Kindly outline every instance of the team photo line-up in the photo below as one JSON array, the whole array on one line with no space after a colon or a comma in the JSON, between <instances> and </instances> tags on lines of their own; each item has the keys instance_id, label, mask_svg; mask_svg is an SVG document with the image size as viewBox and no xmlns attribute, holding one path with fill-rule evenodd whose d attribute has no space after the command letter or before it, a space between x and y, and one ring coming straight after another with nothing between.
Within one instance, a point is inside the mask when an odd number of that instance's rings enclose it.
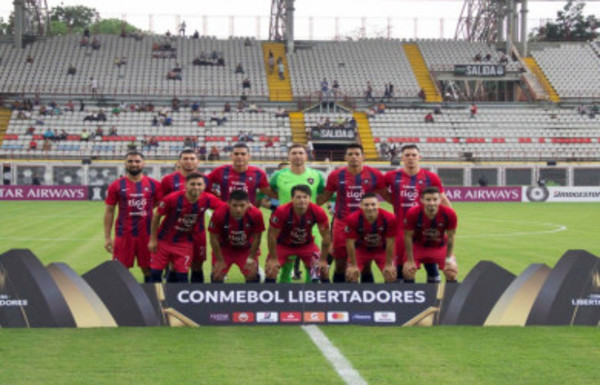
<instances>
[{"instance_id":1,"label":"team photo line-up","mask_svg":"<svg viewBox=\"0 0 600 385\"><path fill-rule=\"evenodd\" d=\"M421 153L415 144L406 144L401 149L402 168L384 174L366 164L361 144L349 144L344 152L347 165L331 172L326 180L320 171L307 167L307 149L301 144L292 144L288 151L288 162L280 163L278 170L269 179L263 170L249 164L251 152L245 143L237 143L231 152L232 164L220 166L205 176L198 172L199 158L193 149L183 149L176 164L176 171L163 177L160 182L143 174L144 155L135 151L127 153L125 159L125 174L110 185L107 191L104 219L105 250L127 268L132 268L136 259L146 282L204 282L203 264L207 257L207 231L212 253L211 283L222 283L233 264L237 265L247 282L260 282L259 256L262 236L266 230L268 253L264 267L264 283L287 282L301 278L300 262L304 264L305 282L330 283L330 267L333 266L332 282L374 282L372 267L373 261L380 270L386 283L401 281L414 282L417 269L423 264L429 284L439 282L441 269L447 282L456 282L458 267L453 254L457 219L438 175L420 167ZM267 230L260 206L272 210ZM322 205L335 198L331 209L332 223ZM379 207L381 199L393 205L393 214ZM206 230L205 212L213 210Z\"/></svg>"}]
</instances>

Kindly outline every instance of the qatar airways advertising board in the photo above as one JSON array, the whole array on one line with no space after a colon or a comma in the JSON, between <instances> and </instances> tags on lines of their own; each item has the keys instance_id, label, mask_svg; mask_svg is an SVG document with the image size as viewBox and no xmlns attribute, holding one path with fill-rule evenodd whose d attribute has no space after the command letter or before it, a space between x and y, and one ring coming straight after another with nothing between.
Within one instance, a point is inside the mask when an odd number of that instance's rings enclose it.
<instances>
[{"instance_id":1,"label":"qatar airways advertising board","mask_svg":"<svg viewBox=\"0 0 600 385\"><path fill-rule=\"evenodd\" d=\"M454 202L522 202L522 187L508 187L446 187L445 192L449 199Z\"/></svg>"},{"instance_id":2,"label":"qatar airways advertising board","mask_svg":"<svg viewBox=\"0 0 600 385\"><path fill-rule=\"evenodd\" d=\"M77 201L88 200L88 186L38 186L18 185L16 186L0 186L0 201Z\"/></svg>"}]
</instances>

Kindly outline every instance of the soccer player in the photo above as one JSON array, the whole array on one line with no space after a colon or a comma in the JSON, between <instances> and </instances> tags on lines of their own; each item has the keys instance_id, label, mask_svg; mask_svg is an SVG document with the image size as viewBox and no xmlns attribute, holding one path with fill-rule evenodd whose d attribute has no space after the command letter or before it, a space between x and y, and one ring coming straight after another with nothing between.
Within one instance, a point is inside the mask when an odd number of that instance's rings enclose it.
<instances>
[{"instance_id":1,"label":"soccer player","mask_svg":"<svg viewBox=\"0 0 600 385\"><path fill-rule=\"evenodd\" d=\"M260 252L260 245L262 234L265 230L264 221L261 211L250 203L248 194L241 190L234 190L229 196L228 204L223 205L214 212L208 227L213 258L213 269L211 281L215 283L222 283L226 275L233 264L238 265L247 282L259 282L258 267L258 256Z\"/></svg>"},{"instance_id":2,"label":"soccer player","mask_svg":"<svg viewBox=\"0 0 600 385\"><path fill-rule=\"evenodd\" d=\"M311 201L316 204L317 195L323 192L325 185L325 180L321 172L306 166L308 158L307 152L305 146L298 144L293 144L288 150L288 155L289 167L278 171L271 176L269 183L273 191L277 192L279 201L281 205L291 202L291 189L297 185L307 185L311 190ZM289 283L291 280L291 274L293 269L295 257L291 255L290 260L285 263L281 270L280 281ZM306 282L310 282L310 275L307 271ZM318 240L318 233L315 234Z\"/></svg>"},{"instance_id":3,"label":"soccer player","mask_svg":"<svg viewBox=\"0 0 600 385\"><path fill-rule=\"evenodd\" d=\"M422 263L436 264L444 273L447 282L455 282L458 271L458 267L453 254L457 224L457 217L455 211L450 207L441 205L441 193L437 187L433 186L424 189L421 195L421 205L409 209L405 217L404 239L406 252L403 264L403 271L404 281L408 283L414 282L416 271Z\"/></svg>"},{"instance_id":4,"label":"soccer player","mask_svg":"<svg viewBox=\"0 0 600 385\"><path fill-rule=\"evenodd\" d=\"M196 172L199 162L196 152L192 149L185 149L180 152L178 160L176 165L178 170L163 177L161 181L162 189L164 197L173 192L186 190L186 177L190 174ZM191 264L191 277L190 281L193 283L204 283L203 263L206 259L206 232L204 227L204 223L200 223L195 227L194 236L194 246ZM176 278L173 270L169 269L169 273L167 276L167 282L175 282Z\"/></svg>"},{"instance_id":5,"label":"soccer player","mask_svg":"<svg viewBox=\"0 0 600 385\"><path fill-rule=\"evenodd\" d=\"M257 200L256 190L259 190L266 195L273 198L277 198L277 196L270 187L266 173L262 170L256 167L249 165L250 155L248 146L244 143L238 143L233 146L231 154L232 160L232 165L224 165L217 168L210 173L208 177L211 186L210 190L224 202L228 201L231 191L240 190L247 192L251 203L255 204Z\"/></svg>"},{"instance_id":6,"label":"soccer player","mask_svg":"<svg viewBox=\"0 0 600 385\"><path fill-rule=\"evenodd\" d=\"M161 187L159 182L143 174L144 164L143 154L134 151L127 153L125 160L125 167L126 175L113 182L109 187L107 192L104 220L105 247L106 251L113 254L113 259L118 261L128 268L133 267L135 257L143 273L145 282L149 282L151 257L147 246L150 234L150 226L153 216L153 209L158 204L162 197ZM111 233L117 205L119 209L115 229L115 238L113 242Z\"/></svg>"},{"instance_id":7,"label":"soccer player","mask_svg":"<svg viewBox=\"0 0 600 385\"><path fill-rule=\"evenodd\" d=\"M360 272L374 260L384 277L386 283L390 283L395 281L397 277L397 272L395 264L395 238L397 234L395 216L391 213L380 208L378 196L374 193L370 192L363 195L360 202L360 209L349 215L346 220L346 244L348 259L346 278L347 282L357 282Z\"/></svg>"},{"instance_id":8,"label":"soccer player","mask_svg":"<svg viewBox=\"0 0 600 385\"><path fill-rule=\"evenodd\" d=\"M367 193L376 192L385 197L388 193L385 185L383 173L364 164L364 152L361 144L352 144L346 147L345 159L348 166L334 170L328 177L325 190L317 199L317 204L321 205L328 201L336 193L335 213L333 225L333 253L335 260L335 268L333 276L333 282L345 282L346 264L348 257L346 243L346 224L345 220L352 213L360 209L360 204L362 196ZM375 282L369 264L361 277L361 282Z\"/></svg>"},{"instance_id":9,"label":"soccer player","mask_svg":"<svg viewBox=\"0 0 600 385\"><path fill-rule=\"evenodd\" d=\"M402 276L402 263L405 254L403 226L405 214L412 207L418 205L421 194L426 187L435 186L439 189L440 193L441 203L446 206L450 207L450 202L444 193L443 185L438 175L430 171L420 168L421 154L416 144L406 144L400 150L403 168L386 173L384 177L387 186L391 196L385 197L393 206L396 219L398 235L396 239L396 258L398 273L398 278ZM439 282L439 273L435 264L426 263L425 268L427 272L427 282L432 283Z\"/></svg>"},{"instance_id":10,"label":"soccer player","mask_svg":"<svg viewBox=\"0 0 600 385\"><path fill-rule=\"evenodd\" d=\"M274 283L276 279L282 264L286 262L289 256L293 255L302 260L309 271L318 263L320 279L324 282L328 282L328 265L326 260L330 244L329 221L324 210L311 201L312 190L306 185L298 185L291 188L292 201L279 207L271 216L268 234L268 242L269 254L265 265L266 283ZM311 228L316 225L322 239L320 251L315 243Z\"/></svg>"},{"instance_id":11,"label":"soccer player","mask_svg":"<svg viewBox=\"0 0 600 385\"><path fill-rule=\"evenodd\" d=\"M191 262L193 252L194 228L204 221L204 213L208 208L216 209L223 204L219 199L210 194L203 192L205 188L205 180L203 175L199 173L192 173L186 176L186 190L175 192L165 197L158 207L152 222L150 239L148 247L152 253L151 265L151 282L161 282L163 270L171 262L175 272L177 282L188 282L188 272ZM165 219L160 223L163 216Z\"/></svg>"}]
</instances>

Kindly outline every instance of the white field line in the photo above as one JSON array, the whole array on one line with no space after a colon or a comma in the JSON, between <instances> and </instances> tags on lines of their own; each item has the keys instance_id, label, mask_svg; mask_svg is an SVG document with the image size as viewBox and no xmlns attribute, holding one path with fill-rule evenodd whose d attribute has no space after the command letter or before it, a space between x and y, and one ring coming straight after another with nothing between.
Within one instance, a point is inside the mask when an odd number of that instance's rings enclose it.
<instances>
[{"instance_id":1,"label":"white field line","mask_svg":"<svg viewBox=\"0 0 600 385\"><path fill-rule=\"evenodd\" d=\"M568 230L567 226L561 224L538 222L526 221L506 220L484 219L470 219L472 220L486 222L508 223L523 224L528 224L552 227L552 229L535 231L527 231L506 233L494 234L483 234L463 235L457 234L457 238L458 237L462 239L467 238L479 238L502 237L522 236L544 234L548 234L555 233Z\"/></svg>"},{"instance_id":2,"label":"white field line","mask_svg":"<svg viewBox=\"0 0 600 385\"><path fill-rule=\"evenodd\" d=\"M334 369L347 385L366 385L368 384L352 366L351 364L335 346L331 342L317 326L313 325L302 326L302 328L309 336L325 357L332 365Z\"/></svg>"}]
</instances>

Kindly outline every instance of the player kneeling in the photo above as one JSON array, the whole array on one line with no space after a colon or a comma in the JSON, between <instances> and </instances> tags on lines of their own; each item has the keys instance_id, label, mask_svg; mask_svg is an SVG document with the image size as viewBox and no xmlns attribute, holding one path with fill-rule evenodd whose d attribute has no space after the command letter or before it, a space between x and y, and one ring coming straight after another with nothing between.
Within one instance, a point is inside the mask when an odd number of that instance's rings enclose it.
<instances>
[{"instance_id":1,"label":"player kneeling","mask_svg":"<svg viewBox=\"0 0 600 385\"><path fill-rule=\"evenodd\" d=\"M301 259L310 271L318 260L318 273L322 282L328 282L328 272L327 256L330 245L329 221L326 213L321 207L311 202L311 189L306 185L296 185L291 190L292 201L281 206L272 214L268 234L268 242L269 254L265 265L266 283L274 283L281 267L289 257L294 255ZM315 244L311 229L316 225L322 238L321 251Z\"/></svg>"},{"instance_id":2,"label":"player kneeling","mask_svg":"<svg viewBox=\"0 0 600 385\"><path fill-rule=\"evenodd\" d=\"M447 282L455 282L458 272L458 268L453 253L457 223L457 217L455 211L449 207L441 205L441 195L438 187L428 187L423 190L421 197L421 205L409 209L405 218L405 243L406 253L404 257L403 274L405 282L414 282L416 271L422 263L436 263L443 271Z\"/></svg>"},{"instance_id":3,"label":"player kneeling","mask_svg":"<svg viewBox=\"0 0 600 385\"><path fill-rule=\"evenodd\" d=\"M156 214L152 219L150 240L148 247L152 254L150 268L151 282L161 282L164 269L171 263L175 271L177 282L187 282L190 265L193 253L194 228L200 221L204 222L204 212L206 207L219 207L222 203L215 197L210 194L204 193L205 185L204 175L194 172L186 176L185 191L180 191L169 194L158 206ZM163 215L165 219L161 222Z\"/></svg>"},{"instance_id":4,"label":"player kneeling","mask_svg":"<svg viewBox=\"0 0 600 385\"><path fill-rule=\"evenodd\" d=\"M212 215L208 230L210 234L210 243L212 248L213 262L213 268L211 279L212 283L222 283L226 275L233 264L238 265L247 282L259 282L258 267L258 258L262 233L265 229L263 217L260 210L250 204L248 193L241 190L233 190L229 196L228 203L218 208Z\"/></svg>"},{"instance_id":5,"label":"player kneeling","mask_svg":"<svg viewBox=\"0 0 600 385\"><path fill-rule=\"evenodd\" d=\"M396 281L397 271L395 264L395 252L396 220L394 215L384 210L380 209L377 195L373 193L367 193L360 200L360 210L353 212L346 220L346 247L348 255L348 265L346 271L346 282L357 282L359 276L363 269L374 261L384 276L385 282L390 283Z\"/></svg>"}]
</instances>

